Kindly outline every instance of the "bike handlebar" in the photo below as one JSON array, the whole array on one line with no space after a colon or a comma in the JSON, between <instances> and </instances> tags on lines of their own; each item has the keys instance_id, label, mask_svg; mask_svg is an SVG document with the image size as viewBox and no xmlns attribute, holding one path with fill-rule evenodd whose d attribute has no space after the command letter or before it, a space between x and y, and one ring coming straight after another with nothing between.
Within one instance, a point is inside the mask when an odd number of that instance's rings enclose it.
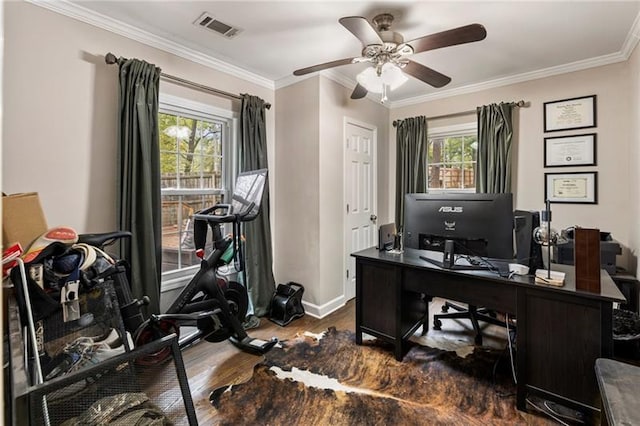
<instances>
[{"instance_id":1,"label":"bike handlebar","mask_svg":"<svg viewBox=\"0 0 640 426\"><path fill-rule=\"evenodd\" d=\"M195 213L192 217L196 220L201 220L210 223L229 223L239 221L241 221L250 214L255 206L255 203L251 203L245 208L243 212L237 213L233 213L233 206L230 204L217 204L210 208ZM216 212L220 210L224 212L221 214Z\"/></svg>"}]
</instances>

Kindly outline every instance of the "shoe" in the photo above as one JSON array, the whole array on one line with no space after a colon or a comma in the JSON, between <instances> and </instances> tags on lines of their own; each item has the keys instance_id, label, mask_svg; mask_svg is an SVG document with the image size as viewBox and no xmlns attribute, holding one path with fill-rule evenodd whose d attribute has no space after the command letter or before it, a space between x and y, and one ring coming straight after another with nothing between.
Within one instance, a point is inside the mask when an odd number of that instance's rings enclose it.
<instances>
[{"instance_id":1,"label":"shoe","mask_svg":"<svg viewBox=\"0 0 640 426\"><path fill-rule=\"evenodd\" d=\"M115 329L96 341L95 338L87 337L80 337L65 346L61 354L57 358L58 364L46 376L46 380L77 371L88 366L97 364L115 356L125 353L125 347L122 340ZM130 333L126 332L129 349L133 349L133 342Z\"/></svg>"},{"instance_id":2,"label":"shoe","mask_svg":"<svg viewBox=\"0 0 640 426\"><path fill-rule=\"evenodd\" d=\"M115 329L114 329L111 334L101 341L89 343L89 348L85 351L85 355L81 361L72 368L74 371L90 365L94 365L126 352L124 344ZM126 332L128 344L131 350L133 347L133 342L130 333Z\"/></svg>"},{"instance_id":3,"label":"shoe","mask_svg":"<svg viewBox=\"0 0 640 426\"><path fill-rule=\"evenodd\" d=\"M118 332L116 329L112 328L103 335L90 337L95 343L99 343L104 342L111 346L117 346L117 342L121 340Z\"/></svg>"},{"instance_id":4,"label":"shoe","mask_svg":"<svg viewBox=\"0 0 640 426\"><path fill-rule=\"evenodd\" d=\"M259 327L260 325L260 320L257 316L253 315L248 315L245 319L244 323L242 325L245 330Z\"/></svg>"}]
</instances>

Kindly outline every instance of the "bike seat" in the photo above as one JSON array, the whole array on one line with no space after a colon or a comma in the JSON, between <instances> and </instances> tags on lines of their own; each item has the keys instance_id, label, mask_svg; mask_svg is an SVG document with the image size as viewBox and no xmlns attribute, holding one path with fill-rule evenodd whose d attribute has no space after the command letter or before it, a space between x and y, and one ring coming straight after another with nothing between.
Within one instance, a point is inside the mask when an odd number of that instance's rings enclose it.
<instances>
[{"instance_id":1,"label":"bike seat","mask_svg":"<svg viewBox=\"0 0 640 426\"><path fill-rule=\"evenodd\" d=\"M131 232L127 231L114 231L112 232L102 233L80 234L78 237L78 243L85 243L97 247L102 247L106 245L110 245L118 239L131 237Z\"/></svg>"}]
</instances>

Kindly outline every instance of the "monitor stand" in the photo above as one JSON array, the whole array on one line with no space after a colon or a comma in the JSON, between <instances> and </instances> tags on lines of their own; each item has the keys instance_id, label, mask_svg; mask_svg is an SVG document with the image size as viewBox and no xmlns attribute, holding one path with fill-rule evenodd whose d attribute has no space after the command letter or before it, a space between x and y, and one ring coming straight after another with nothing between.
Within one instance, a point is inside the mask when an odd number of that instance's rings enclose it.
<instances>
[{"instance_id":1,"label":"monitor stand","mask_svg":"<svg viewBox=\"0 0 640 426\"><path fill-rule=\"evenodd\" d=\"M484 265L455 265L456 258L455 253L455 242L452 240L445 240L443 255L443 259L441 262L430 258L425 256L419 256L419 258L444 269L457 270L485 270L490 269Z\"/></svg>"},{"instance_id":2,"label":"monitor stand","mask_svg":"<svg viewBox=\"0 0 640 426\"><path fill-rule=\"evenodd\" d=\"M443 259L442 263L444 268L449 269L453 269L455 265L455 244L453 240L445 240L443 255Z\"/></svg>"}]
</instances>

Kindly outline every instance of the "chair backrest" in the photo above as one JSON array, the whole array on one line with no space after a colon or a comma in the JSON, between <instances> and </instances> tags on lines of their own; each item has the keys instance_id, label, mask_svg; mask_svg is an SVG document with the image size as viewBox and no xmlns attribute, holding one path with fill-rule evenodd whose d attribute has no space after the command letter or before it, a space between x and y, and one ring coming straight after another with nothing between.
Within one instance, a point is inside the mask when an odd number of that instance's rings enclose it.
<instances>
[{"instance_id":1,"label":"chair backrest","mask_svg":"<svg viewBox=\"0 0 640 426\"><path fill-rule=\"evenodd\" d=\"M231 204L233 209L233 213L242 216L242 221L250 221L256 218L260 210L261 206L262 197L267 178L267 169L259 169L238 174L234 188Z\"/></svg>"}]
</instances>

